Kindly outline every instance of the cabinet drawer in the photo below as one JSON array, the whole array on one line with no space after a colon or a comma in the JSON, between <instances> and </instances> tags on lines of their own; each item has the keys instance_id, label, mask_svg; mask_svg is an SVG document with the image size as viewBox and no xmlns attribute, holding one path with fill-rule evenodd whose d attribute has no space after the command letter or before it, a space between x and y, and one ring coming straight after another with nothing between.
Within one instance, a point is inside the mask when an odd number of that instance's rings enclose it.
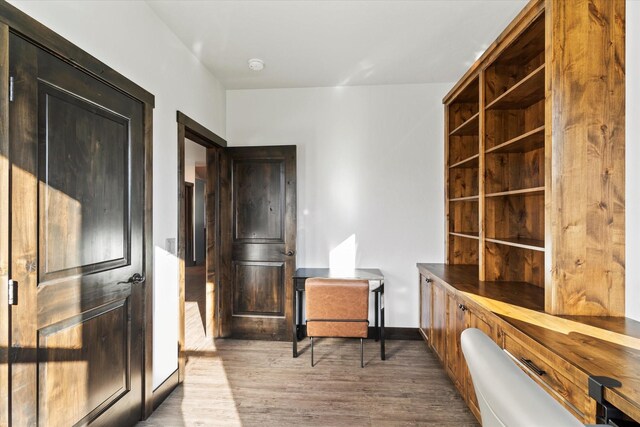
<instances>
[{"instance_id":1,"label":"cabinet drawer","mask_svg":"<svg viewBox=\"0 0 640 427\"><path fill-rule=\"evenodd\" d=\"M522 369L526 373L537 382L553 397L583 422L588 422L587 414L591 413L592 400L588 395L586 389L580 387L569 379L569 375L561 371L560 367L563 363L548 360L530 347L508 334L504 334L504 348Z\"/></svg>"}]
</instances>

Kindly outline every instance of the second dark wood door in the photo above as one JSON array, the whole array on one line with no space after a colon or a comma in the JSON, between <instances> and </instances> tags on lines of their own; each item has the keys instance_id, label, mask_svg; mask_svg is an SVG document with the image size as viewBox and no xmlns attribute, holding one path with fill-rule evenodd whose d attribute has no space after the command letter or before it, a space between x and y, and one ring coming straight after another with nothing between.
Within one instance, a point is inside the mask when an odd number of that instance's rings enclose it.
<instances>
[{"instance_id":1,"label":"second dark wood door","mask_svg":"<svg viewBox=\"0 0 640 427\"><path fill-rule=\"evenodd\" d=\"M223 311L227 313L227 334L236 337L283 340L289 340L291 336L291 321L292 275L295 270L296 230L296 146L278 146L274 147L235 147L226 149L230 192L222 203L231 220L227 232L227 248L230 252L230 262L227 266L229 281L228 285L222 284Z\"/></svg>"}]
</instances>

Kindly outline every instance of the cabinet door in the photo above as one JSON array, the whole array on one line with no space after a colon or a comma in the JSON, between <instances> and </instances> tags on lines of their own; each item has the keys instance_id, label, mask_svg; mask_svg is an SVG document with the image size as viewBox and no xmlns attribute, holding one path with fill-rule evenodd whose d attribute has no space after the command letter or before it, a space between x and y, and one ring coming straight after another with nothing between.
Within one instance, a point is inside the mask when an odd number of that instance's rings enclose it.
<instances>
[{"instance_id":1,"label":"cabinet door","mask_svg":"<svg viewBox=\"0 0 640 427\"><path fill-rule=\"evenodd\" d=\"M480 329L482 331L490 337L495 340L495 329L489 319L484 318L482 314L469 310L468 313L468 321L469 319L468 327ZM463 355L464 369L466 378L467 396L467 402L469 407L478 420L480 420L480 411L477 399L473 385L470 373L464 360L464 353Z\"/></svg>"},{"instance_id":2,"label":"cabinet door","mask_svg":"<svg viewBox=\"0 0 640 427\"><path fill-rule=\"evenodd\" d=\"M431 342L431 326L432 322L431 318L432 296L432 286L431 279L428 277L420 275L420 330L423 336L427 341Z\"/></svg>"},{"instance_id":3,"label":"cabinet door","mask_svg":"<svg viewBox=\"0 0 640 427\"><path fill-rule=\"evenodd\" d=\"M446 312L447 312L446 305L447 303L445 290L442 286L434 282L431 287L432 289L432 299L431 312L432 324L431 331L432 347L441 361L445 360L445 342Z\"/></svg>"},{"instance_id":4,"label":"cabinet door","mask_svg":"<svg viewBox=\"0 0 640 427\"><path fill-rule=\"evenodd\" d=\"M466 318L467 311L454 294L447 293L447 316L446 339L446 350L447 356L446 361L447 371L450 377L463 396L465 396L465 386L466 386L464 366L460 342L460 335L465 328L467 323Z\"/></svg>"}]
</instances>

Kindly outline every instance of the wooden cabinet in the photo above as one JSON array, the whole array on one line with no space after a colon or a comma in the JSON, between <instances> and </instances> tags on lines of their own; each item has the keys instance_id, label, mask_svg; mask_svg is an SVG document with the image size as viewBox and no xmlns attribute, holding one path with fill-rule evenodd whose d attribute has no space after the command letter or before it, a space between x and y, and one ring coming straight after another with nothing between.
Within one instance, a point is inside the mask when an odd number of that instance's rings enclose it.
<instances>
[{"instance_id":1,"label":"wooden cabinet","mask_svg":"<svg viewBox=\"0 0 640 427\"><path fill-rule=\"evenodd\" d=\"M553 397L580 420L585 423L594 423L593 414L595 410L595 401L589 397L587 388L588 378L585 374L575 369L558 357L547 351L525 335L510 328L509 332L505 332L503 346L508 355L512 357L515 363L519 365L523 371L541 386Z\"/></svg>"},{"instance_id":2,"label":"wooden cabinet","mask_svg":"<svg viewBox=\"0 0 640 427\"><path fill-rule=\"evenodd\" d=\"M446 365L448 374L462 395L465 396L466 383L464 376L464 362L460 342L460 335L465 328L467 323L466 314L466 309L462 302L456 295L450 292L446 292L447 306L446 341Z\"/></svg>"},{"instance_id":3,"label":"wooden cabinet","mask_svg":"<svg viewBox=\"0 0 640 427\"><path fill-rule=\"evenodd\" d=\"M592 2L573 0L532 0L444 98L445 134L445 163L446 267L420 271L433 280L430 293L421 293L421 329L474 413L479 416L477 401L460 347L460 334L467 326L481 329L505 348L528 374L584 422L592 422L595 408L587 393L585 373L512 330L503 331L512 321L503 320L514 313L527 318L531 314L613 317L624 316L624 251L625 77L624 50L625 0L612 0ZM544 338L551 332L534 330Z\"/></svg>"},{"instance_id":4,"label":"wooden cabinet","mask_svg":"<svg viewBox=\"0 0 640 427\"><path fill-rule=\"evenodd\" d=\"M432 282L432 303L431 307L432 319L430 337L431 335L431 345L436 354L443 363L445 360L445 345L447 321L447 298L444 286L436 282Z\"/></svg>"},{"instance_id":5,"label":"wooden cabinet","mask_svg":"<svg viewBox=\"0 0 640 427\"><path fill-rule=\"evenodd\" d=\"M480 329L486 334L494 339L494 341L497 340L497 327L487 314L476 309L471 309L467 311L468 315L468 322L467 327ZM466 391L467 403L472 412L480 420L480 410L470 373L465 363L464 368L464 372L466 384Z\"/></svg>"},{"instance_id":6,"label":"wooden cabinet","mask_svg":"<svg viewBox=\"0 0 640 427\"><path fill-rule=\"evenodd\" d=\"M625 97L624 30L624 0L589 2L574 0L532 0L445 97L445 173L446 249L447 263L454 265L476 265L479 279L488 282L510 282L536 287L544 300L546 311L553 314L603 316L624 316L624 165L625 161L624 112ZM599 25L593 25L589 16L597 16ZM594 49L584 49L586 41Z\"/></svg>"},{"instance_id":7,"label":"wooden cabinet","mask_svg":"<svg viewBox=\"0 0 640 427\"><path fill-rule=\"evenodd\" d=\"M640 323L629 319L609 317L562 317L544 313L542 301L534 301L522 293L517 283L497 287L479 280L472 272L475 267L440 264L418 264L421 285L431 288L431 324L427 335L431 337L429 344L473 413L480 419L480 413L471 378L461 351L460 334L465 328L478 328L489 336L512 357L516 364L554 398L585 424L595 423L596 402L588 395L588 375L605 376L620 380L623 386L605 389L606 399L631 417L640 421L640 376L637 363L640 358L640 350L634 348L640 338Z\"/></svg>"},{"instance_id":8,"label":"wooden cabinet","mask_svg":"<svg viewBox=\"0 0 640 427\"><path fill-rule=\"evenodd\" d=\"M432 308L432 279L426 276L420 275L420 321L419 330L423 337L427 342L431 341L431 326L432 320L431 316Z\"/></svg>"},{"instance_id":9,"label":"wooden cabinet","mask_svg":"<svg viewBox=\"0 0 640 427\"><path fill-rule=\"evenodd\" d=\"M491 314L481 308L471 304L463 297L447 286L435 280L431 274L420 274L420 331L424 339L431 347L442 362L448 375L468 404L475 416L480 420L480 413L471 378L462 352L460 338L463 330L470 327L479 329L497 341L497 327Z\"/></svg>"}]
</instances>

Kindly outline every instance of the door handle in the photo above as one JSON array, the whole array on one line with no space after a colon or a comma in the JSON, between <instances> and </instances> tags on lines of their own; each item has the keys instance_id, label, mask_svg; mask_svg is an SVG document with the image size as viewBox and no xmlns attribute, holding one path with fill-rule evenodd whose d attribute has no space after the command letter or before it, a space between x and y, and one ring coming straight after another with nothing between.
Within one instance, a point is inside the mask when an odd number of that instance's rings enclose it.
<instances>
[{"instance_id":1,"label":"door handle","mask_svg":"<svg viewBox=\"0 0 640 427\"><path fill-rule=\"evenodd\" d=\"M520 360L524 365L534 372L539 376L542 376L546 374L546 371L545 371L541 369L537 366L535 364L532 360L521 357Z\"/></svg>"},{"instance_id":2,"label":"door handle","mask_svg":"<svg viewBox=\"0 0 640 427\"><path fill-rule=\"evenodd\" d=\"M281 254L288 256L292 256L296 253L294 251L290 250L286 252L281 252Z\"/></svg>"},{"instance_id":3,"label":"door handle","mask_svg":"<svg viewBox=\"0 0 640 427\"><path fill-rule=\"evenodd\" d=\"M144 283L146 279L145 276L144 276L139 273L135 273L126 281L122 281L117 283L120 284L139 284Z\"/></svg>"}]
</instances>

